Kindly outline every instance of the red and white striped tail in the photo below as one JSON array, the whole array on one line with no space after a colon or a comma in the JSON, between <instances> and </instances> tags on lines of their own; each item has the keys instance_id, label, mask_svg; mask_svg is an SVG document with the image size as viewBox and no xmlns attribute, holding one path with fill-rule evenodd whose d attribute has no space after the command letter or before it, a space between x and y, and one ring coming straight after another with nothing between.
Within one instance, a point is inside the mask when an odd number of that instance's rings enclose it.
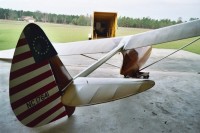
<instances>
[{"instance_id":1,"label":"red and white striped tail","mask_svg":"<svg viewBox=\"0 0 200 133\"><path fill-rule=\"evenodd\" d=\"M10 75L10 100L11 106L16 116L21 123L29 127L35 127L44 125L54 121L66 115L65 106L61 102L61 93L58 87L50 64L48 60L43 58L42 61L40 58L39 61L35 59L33 50L39 54L37 55L44 55L51 51L49 50L49 46L46 46L46 52L39 49L36 43L39 39L39 43L45 43L47 40L42 36L35 36L35 39L33 39L32 50L28 41L27 36L23 31L17 44L12 63Z\"/></svg>"}]
</instances>

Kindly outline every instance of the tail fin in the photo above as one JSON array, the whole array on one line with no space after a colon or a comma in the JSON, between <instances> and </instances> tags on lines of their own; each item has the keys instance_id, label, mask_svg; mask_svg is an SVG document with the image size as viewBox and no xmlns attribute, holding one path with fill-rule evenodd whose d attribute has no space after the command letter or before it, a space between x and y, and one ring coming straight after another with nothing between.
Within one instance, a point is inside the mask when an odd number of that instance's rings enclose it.
<instances>
[{"instance_id":1,"label":"tail fin","mask_svg":"<svg viewBox=\"0 0 200 133\"><path fill-rule=\"evenodd\" d=\"M24 29L17 44L12 63L10 75L10 91L9 93L11 106L16 116L21 123L29 127L34 127L41 126L54 121L67 115L71 116L76 107L65 107L61 101L62 89L72 81L72 79L70 75L62 63L57 55L56 51L49 40L46 36L44 32L35 24L28 24Z\"/></svg>"}]
</instances>

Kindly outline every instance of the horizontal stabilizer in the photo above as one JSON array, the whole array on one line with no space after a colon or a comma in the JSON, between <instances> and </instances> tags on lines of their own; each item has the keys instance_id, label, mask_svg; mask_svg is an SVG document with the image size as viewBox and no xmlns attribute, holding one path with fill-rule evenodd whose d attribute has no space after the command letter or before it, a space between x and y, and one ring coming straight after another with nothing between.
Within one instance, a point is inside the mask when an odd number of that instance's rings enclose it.
<instances>
[{"instance_id":1,"label":"horizontal stabilizer","mask_svg":"<svg viewBox=\"0 0 200 133\"><path fill-rule=\"evenodd\" d=\"M62 97L62 102L64 105L73 106L81 106L97 104L108 102L127 97L147 90L153 87L155 83L153 83L155 82L150 80L136 79L132 79L112 78L91 78L79 77L81 78L76 78L73 82L66 90L63 96Z\"/></svg>"}]
</instances>

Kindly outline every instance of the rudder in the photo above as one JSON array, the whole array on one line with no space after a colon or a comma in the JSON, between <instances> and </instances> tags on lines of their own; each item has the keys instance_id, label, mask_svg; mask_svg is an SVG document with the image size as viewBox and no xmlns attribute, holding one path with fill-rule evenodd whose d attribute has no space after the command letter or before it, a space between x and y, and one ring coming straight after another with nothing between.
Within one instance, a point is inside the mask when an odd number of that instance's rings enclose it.
<instances>
[{"instance_id":1,"label":"rudder","mask_svg":"<svg viewBox=\"0 0 200 133\"><path fill-rule=\"evenodd\" d=\"M66 107L62 104L61 99L62 91L66 85L70 83L72 79L57 55L57 53L43 31L35 24L28 24L24 29L17 44L12 63L10 75L10 89L9 93L11 106L16 116L21 123L29 127L35 127L44 125L63 117L67 115L69 116L73 114L75 107ZM61 74L62 79L58 77Z\"/></svg>"}]
</instances>

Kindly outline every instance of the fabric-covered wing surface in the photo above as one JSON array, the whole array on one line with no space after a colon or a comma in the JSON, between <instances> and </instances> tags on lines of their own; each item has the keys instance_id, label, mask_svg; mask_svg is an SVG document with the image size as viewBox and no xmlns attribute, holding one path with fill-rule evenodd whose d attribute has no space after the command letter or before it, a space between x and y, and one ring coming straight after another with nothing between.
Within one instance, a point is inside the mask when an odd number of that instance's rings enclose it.
<instances>
[{"instance_id":1,"label":"fabric-covered wing surface","mask_svg":"<svg viewBox=\"0 0 200 133\"><path fill-rule=\"evenodd\" d=\"M125 50L148 46L152 45L159 44L166 42L174 41L188 38L198 36L200 36L200 20L196 20L198 21L194 21L186 23L182 23L177 25L169 26L167 27L154 30L139 34L130 36L130 40L128 44L124 47Z\"/></svg>"},{"instance_id":2,"label":"fabric-covered wing surface","mask_svg":"<svg viewBox=\"0 0 200 133\"><path fill-rule=\"evenodd\" d=\"M196 20L198 21L194 21L186 23L182 23L177 25L169 26L167 27L154 30L143 33L127 36L131 38L130 39L129 43L124 47L124 50L134 49L135 48L148 46L152 45L159 44L166 42L174 41L192 37L199 36L200 36L200 20ZM115 38L110 38L94 40L80 41L76 42L64 43L54 43L54 46L60 56L67 55L91 54L98 53L105 53L110 51L116 47L117 47L119 43L122 39L124 37L117 37ZM14 49L12 49L7 51L0 51L0 59L12 59L13 53L14 53Z\"/></svg>"},{"instance_id":3,"label":"fabric-covered wing surface","mask_svg":"<svg viewBox=\"0 0 200 133\"><path fill-rule=\"evenodd\" d=\"M121 39L121 37L117 37L119 38L114 38L100 39L96 40L82 41L66 43L55 43L53 44L55 48L58 53L59 56L64 55L72 55L89 54L102 53L106 53L110 51L116 47L119 43Z\"/></svg>"},{"instance_id":4,"label":"fabric-covered wing surface","mask_svg":"<svg viewBox=\"0 0 200 133\"><path fill-rule=\"evenodd\" d=\"M116 47L119 43L121 39L121 37L117 37L119 38L110 38L104 39L81 41L65 43L53 43L54 48L55 48L58 53L59 56L73 55L88 54L102 53L106 53L110 51ZM12 59L14 54L15 49L11 49L7 50L0 50L0 59Z\"/></svg>"},{"instance_id":5,"label":"fabric-covered wing surface","mask_svg":"<svg viewBox=\"0 0 200 133\"><path fill-rule=\"evenodd\" d=\"M7 49L9 50L4 50L0 51L0 59L12 59L14 54L15 49Z\"/></svg>"}]
</instances>

